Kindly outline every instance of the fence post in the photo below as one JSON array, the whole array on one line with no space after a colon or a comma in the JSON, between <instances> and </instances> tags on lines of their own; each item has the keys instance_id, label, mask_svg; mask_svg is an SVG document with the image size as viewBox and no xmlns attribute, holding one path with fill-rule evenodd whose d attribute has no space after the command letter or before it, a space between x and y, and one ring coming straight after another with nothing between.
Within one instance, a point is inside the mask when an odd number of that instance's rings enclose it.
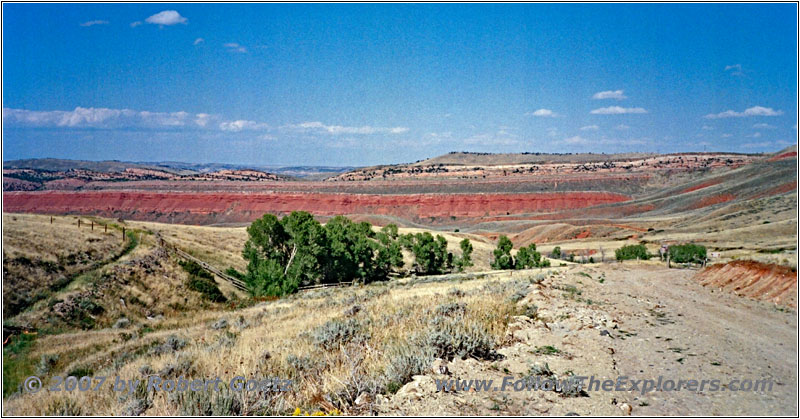
<instances>
[{"instance_id":1,"label":"fence post","mask_svg":"<svg viewBox=\"0 0 800 419\"><path fill-rule=\"evenodd\" d=\"M104 227L104 232L108 233L107 232L107 224L105 224Z\"/></svg>"},{"instance_id":2,"label":"fence post","mask_svg":"<svg viewBox=\"0 0 800 419\"><path fill-rule=\"evenodd\" d=\"M50 219L50 224L54 223L53 222L53 216L51 216Z\"/></svg>"},{"instance_id":3,"label":"fence post","mask_svg":"<svg viewBox=\"0 0 800 419\"><path fill-rule=\"evenodd\" d=\"M91 229L93 232L93 228L94 224L92 219L91 224Z\"/></svg>"},{"instance_id":4,"label":"fence post","mask_svg":"<svg viewBox=\"0 0 800 419\"><path fill-rule=\"evenodd\" d=\"M81 220L79 217L78 222L78 228L80 228L81 224Z\"/></svg>"},{"instance_id":5,"label":"fence post","mask_svg":"<svg viewBox=\"0 0 800 419\"><path fill-rule=\"evenodd\" d=\"M125 236L126 230L124 226L122 229L122 240L124 243L125 239Z\"/></svg>"}]
</instances>

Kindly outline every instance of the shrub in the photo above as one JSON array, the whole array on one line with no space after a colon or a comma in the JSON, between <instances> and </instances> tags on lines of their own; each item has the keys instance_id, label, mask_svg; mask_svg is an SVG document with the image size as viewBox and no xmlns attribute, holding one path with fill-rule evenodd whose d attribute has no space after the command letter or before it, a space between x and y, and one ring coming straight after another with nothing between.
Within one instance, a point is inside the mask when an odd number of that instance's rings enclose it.
<instances>
[{"instance_id":1,"label":"shrub","mask_svg":"<svg viewBox=\"0 0 800 419\"><path fill-rule=\"evenodd\" d=\"M348 320L333 319L314 329L310 334L313 342L317 345L325 349L329 350L337 348L339 345L351 342L361 342L365 341L367 337L360 322L356 319L346 319Z\"/></svg>"},{"instance_id":2,"label":"shrub","mask_svg":"<svg viewBox=\"0 0 800 419\"><path fill-rule=\"evenodd\" d=\"M190 260L185 261L179 261L179 265L190 275L208 279L213 280L213 275L208 272L195 262Z\"/></svg>"},{"instance_id":3,"label":"shrub","mask_svg":"<svg viewBox=\"0 0 800 419\"><path fill-rule=\"evenodd\" d=\"M475 325L466 325L461 318L454 319L447 317L435 317L426 332L414 339L418 345L429 348L433 357L451 360L457 356L463 359L470 357L487 360L497 359L498 355L494 349L494 340L486 330Z\"/></svg>"},{"instance_id":4,"label":"shrub","mask_svg":"<svg viewBox=\"0 0 800 419\"><path fill-rule=\"evenodd\" d=\"M71 398L60 398L50 402L45 411L45 416L81 416L85 414L81 406L78 402Z\"/></svg>"},{"instance_id":5,"label":"shrub","mask_svg":"<svg viewBox=\"0 0 800 419\"><path fill-rule=\"evenodd\" d=\"M210 329L211 328L215 330L225 329L228 327L228 323L227 319L223 318L221 318L217 320L217 321L210 325Z\"/></svg>"},{"instance_id":6,"label":"shrub","mask_svg":"<svg viewBox=\"0 0 800 419\"><path fill-rule=\"evenodd\" d=\"M187 287L190 289L201 293L203 297L213 302L225 302L227 299L218 287L218 286L214 280L196 276L191 276L187 282Z\"/></svg>"},{"instance_id":7,"label":"shrub","mask_svg":"<svg viewBox=\"0 0 800 419\"><path fill-rule=\"evenodd\" d=\"M180 416L236 416L241 415L242 411L241 403L235 393L226 386L220 386L219 388L207 391L193 391L175 392L174 400L179 408Z\"/></svg>"},{"instance_id":8,"label":"shrub","mask_svg":"<svg viewBox=\"0 0 800 419\"><path fill-rule=\"evenodd\" d=\"M37 364L36 371L37 375L44 375L48 374L57 363L59 359L59 354L43 354L40 359L39 363Z\"/></svg>"},{"instance_id":9,"label":"shrub","mask_svg":"<svg viewBox=\"0 0 800 419\"><path fill-rule=\"evenodd\" d=\"M174 335L170 335L167 339L163 344L154 346L150 349L149 353L153 355L159 355L167 353L171 353L184 348L187 344L186 340L178 337Z\"/></svg>"},{"instance_id":10,"label":"shrub","mask_svg":"<svg viewBox=\"0 0 800 419\"><path fill-rule=\"evenodd\" d=\"M434 360L430 350L423 347L403 345L396 347L389 351L388 358L389 362L384 374L384 379L386 383L386 392L392 394L396 392L405 384L412 381L413 376L423 374L428 368Z\"/></svg>"},{"instance_id":11,"label":"shrub","mask_svg":"<svg viewBox=\"0 0 800 419\"><path fill-rule=\"evenodd\" d=\"M615 251L615 255L617 260L619 261L635 259L647 260L649 256L646 249L644 245L638 244L640 245L627 245L620 248Z\"/></svg>"},{"instance_id":12,"label":"shrub","mask_svg":"<svg viewBox=\"0 0 800 419\"><path fill-rule=\"evenodd\" d=\"M685 244L683 245L674 245L669 247L669 255L672 262L680 263L701 262L706 259L707 253L705 246L693 244Z\"/></svg>"},{"instance_id":13,"label":"shrub","mask_svg":"<svg viewBox=\"0 0 800 419\"><path fill-rule=\"evenodd\" d=\"M462 316L466 311L466 306L462 303L446 303L438 306L435 310L436 315L455 317L456 316Z\"/></svg>"}]
</instances>

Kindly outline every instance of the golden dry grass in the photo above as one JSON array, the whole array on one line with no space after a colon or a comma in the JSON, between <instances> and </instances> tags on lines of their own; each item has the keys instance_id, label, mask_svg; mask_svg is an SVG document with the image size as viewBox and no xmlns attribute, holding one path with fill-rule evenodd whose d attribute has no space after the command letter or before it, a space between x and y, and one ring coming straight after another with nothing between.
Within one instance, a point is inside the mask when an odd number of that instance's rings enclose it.
<instances>
[{"instance_id":1,"label":"golden dry grass","mask_svg":"<svg viewBox=\"0 0 800 419\"><path fill-rule=\"evenodd\" d=\"M323 409L328 404L319 402L326 399L345 409L349 407L342 399L354 398L359 385L386 385L384 376L394 354L400 351L421 351L409 340L429 328L433 310L443 303L456 302L466 305L464 327L474 327L484 331L498 343L517 308L508 298L511 293L529 283L518 278L503 277L456 283L452 282L415 284L374 284L357 289L351 288L314 291L236 311L210 311L191 316L166 320L156 325L157 331L138 337L133 329L99 331L42 337L32 355L75 352L84 354L48 375L62 374L79 367L92 369L95 375L118 376L128 379L142 378L141 368L146 365L156 372L179 359L191 360L191 369L186 372L194 377L229 379L238 375L249 377L281 377L295 379L294 391L283 395L271 406L275 413L290 413L296 406L311 411ZM324 351L308 333L334 319L345 321L351 318L361 325L365 340L357 344L343 344ZM34 395L25 394L6 400L5 414L42 414L65 403L63 395L42 392ZM115 394L105 391L67 394L83 413L118 415L124 407ZM113 359L163 341L172 334L186 341L186 347L162 354L143 353L120 365L114 365ZM164 394L157 394L147 415L172 415L181 413L180 406ZM228 326L217 331L208 325L222 318L228 319ZM298 359L316 367L298 371L296 363ZM362 310L349 317L343 312L357 304ZM134 337L124 340L124 333L133 333ZM464 293L449 293L454 288ZM78 346L68 344L79 339Z\"/></svg>"}]
</instances>

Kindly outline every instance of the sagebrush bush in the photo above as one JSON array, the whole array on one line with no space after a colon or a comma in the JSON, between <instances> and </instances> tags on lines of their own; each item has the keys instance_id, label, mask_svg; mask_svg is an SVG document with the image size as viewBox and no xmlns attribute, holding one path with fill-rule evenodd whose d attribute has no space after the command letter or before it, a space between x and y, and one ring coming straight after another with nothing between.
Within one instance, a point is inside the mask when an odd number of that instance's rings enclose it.
<instances>
[{"instance_id":1,"label":"sagebrush bush","mask_svg":"<svg viewBox=\"0 0 800 419\"><path fill-rule=\"evenodd\" d=\"M466 311L466 305L462 303L453 302L451 303L447 303L437 306L434 312L438 315L443 316L447 316L451 317L460 316L464 315Z\"/></svg>"},{"instance_id":2,"label":"sagebrush bush","mask_svg":"<svg viewBox=\"0 0 800 419\"><path fill-rule=\"evenodd\" d=\"M210 329L211 328L215 330L225 329L228 327L228 323L227 319L223 318L220 318L215 322L210 325Z\"/></svg>"},{"instance_id":3,"label":"sagebrush bush","mask_svg":"<svg viewBox=\"0 0 800 419\"><path fill-rule=\"evenodd\" d=\"M68 398L60 398L50 402L50 403L45 410L45 416L83 416L84 414L82 407L74 399Z\"/></svg>"},{"instance_id":4,"label":"sagebrush bush","mask_svg":"<svg viewBox=\"0 0 800 419\"><path fill-rule=\"evenodd\" d=\"M293 378L297 379L305 377L311 377L319 375L327 366L326 361L323 359L313 358L309 356L300 356L293 354L289 354L286 359L286 363L290 369L287 371L289 378Z\"/></svg>"},{"instance_id":5,"label":"sagebrush bush","mask_svg":"<svg viewBox=\"0 0 800 419\"><path fill-rule=\"evenodd\" d=\"M417 339L418 343L431 349L433 357L451 360L457 357L464 359L470 357L489 360L497 358L497 354L494 350L495 343L488 331L475 325L466 325L462 320L445 317L434 318L431 326Z\"/></svg>"},{"instance_id":6,"label":"sagebrush bush","mask_svg":"<svg viewBox=\"0 0 800 419\"><path fill-rule=\"evenodd\" d=\"M59 354L43 354L40 359L37 365L36 370L37 375L45 375L49 373L51 369L55 366L59 359Z\"/></svg>"},{"instance_id":7,"label":"sagebrush bush","mask_svg":"<svg viewBox=\"0 0 800 419\"><path fill-rule=\"evenodd\" d=\"M181 416L238 416L242 414L242 405L237 394L230 390L227 386L221 385L219 388L206 391L190 391L169 393L172 402L177 405Z\"/></svg>"},{"instance_id":8,"label":"sagebrush bush","mask_svg":"<svg viewBox=\"0 0 800 419\"><path fill-rule=\"evenodd\" d=\"M194 360L192 356L185 352L176 354L173 362L166 364L157 374L163 379L173 379L181 376L188 377L193 375L196 371L194 364Z\"/></svg>"},{"instance_id":9,"label":"sagebrush bush","mask_svg":"<svg viewBox=\"0 0 800 419\"><path fill-rule=\"evenodd\" d=\"M154 346L149 350L149 354L154 355L159 355L174 352L181 349L185 347L187 343L186 340L175 335L170 335L163 344L158 345Z\"/></svg>"},{"instance_id":10,"label":"sagebrush bush","mask_svg":"<svg viewBox=\"0 0 800 419\"><path fill-rule=\"evenodd\" d=\"M328 350L337 348L341 345L351 342L362 342L368 340L368 334L361 322L357 319L351 319L346 320L334 319L327 322L311 331L310 336L314 344Z\"/></svg>"},{"instance_id":11,"label":"sagebrush bush","mask_svg":"<svg viewBox=\"0 0 800 419\"><path fill-rule=\"evenodd\" d=\"M414 375L421 375L429 368L434 359L432 351L425 347L404 344L396 346L389 350L387 356L388 364L384 372L385 390L388 394L393 394L405 384L411 381Z\"/></svg>"}]
</instances>

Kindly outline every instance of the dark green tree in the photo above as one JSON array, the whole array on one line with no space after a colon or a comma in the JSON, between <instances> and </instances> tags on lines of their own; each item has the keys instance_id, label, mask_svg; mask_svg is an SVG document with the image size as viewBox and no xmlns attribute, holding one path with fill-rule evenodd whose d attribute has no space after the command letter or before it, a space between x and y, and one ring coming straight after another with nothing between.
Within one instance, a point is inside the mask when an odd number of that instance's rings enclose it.
<instances>
[{"instance_id":1,"label":"dark green tree","mask_svg":"<svg viewBox=\"0 0 800 419\"><path fill-rule=\"evenodd\" d=\"M448 260L452 260L452 256L448 257L447 246L447 241L440 234L435 237L427 232L415 234L411 240L411 249L415 259L415 267L417 271L423 274L437 274L447 267Z\"/></svg>"},{"instance_id":2,"label":"dark green tree","mask_svg":"<svg viewBox=\"0 0 800 419\"><path fill-rule=\"evenodd\" d=\"M473 263L471 257L473 251L473 247L469 239L464 238L459 244L461 251L461 256L455 260L455 266L459 272L463 272L465 268L473 266Z\"/></svg>"},{"instance_id":3,"label":"dark green tree","mask_svg":"<svg viewBox=\"0 0 800 419\"><path fill-rule=\"evenodd\" d=\"M511 249L513 248L513 244L507 236L501 235L498 241L497 248L493 251L494 259L491 264L492 268L497 269L514 269L514 260L511 254Z\"/></svg>"},{"instance_id":4,"label":"dark green tree","mask_svg":"<svg viewBox=\"0 0 800 419\"><path fill-rule=\"evenodd\" d=\"M556 246L551 253L551 257L555 259L560 259L561 257L561 248L558 246Z\"/></svg>"}]
</instances>

